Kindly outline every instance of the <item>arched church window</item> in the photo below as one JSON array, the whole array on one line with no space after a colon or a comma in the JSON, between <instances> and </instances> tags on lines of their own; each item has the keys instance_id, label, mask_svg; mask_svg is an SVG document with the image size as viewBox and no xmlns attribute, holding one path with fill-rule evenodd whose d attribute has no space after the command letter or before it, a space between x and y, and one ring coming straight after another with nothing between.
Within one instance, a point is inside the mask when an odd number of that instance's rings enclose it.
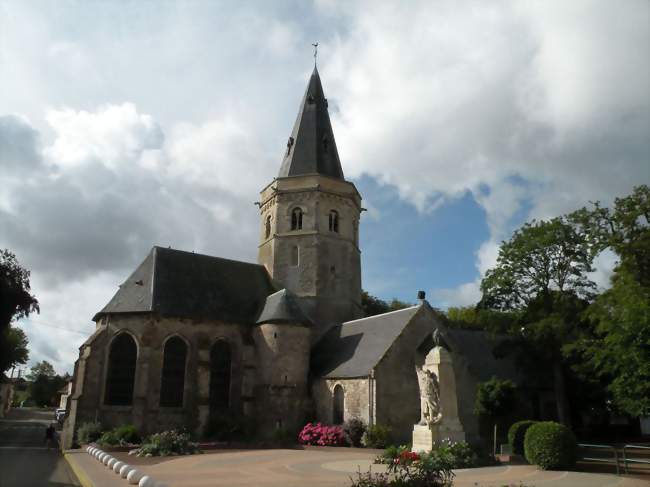
<instances>
[{"instance_id":1,"label":"arched church window","mask_svg":"<svg viewBox=\"0 0 650 487\"><path fill-rule=\"evenodd\" d=\"M333 394L333 424L342 424L344 421L344 391L342 386L339 384L335 386Z\"/></svg>"},{"instance_id":2,"label":"arched church window","mask_svg":"<svg viewBox=\"0 0 650 487\"><path fill-rule=\"evenodd\" d=\"M303 212L301 208L296 208L292 210L291 219L291 230L298 230L302 229Z\"/></svg>"},{"instance_id":3,"label":"arched church window","mask_svg":"<svg viewBox=\"0 0 650 487\"><path fill-rule=\"evenodd\" d=\"M291 250L291 265L294 266L298 266L299 264L299 247L297 246L293 246Z\"/></svg>"},{"instance_id":4,"label":"arched church window","mask_svg":"<svg viewBox=\"0 0 650 487\"><path fill-rule=\"evenodd\" d=\"M133 397L137 356L137 346L132 336L127 333L121 333L112 341L109 353L105 392L105 404L110 405L132 405Z\"/></svg>"},{"instance_id":5,"label":"arched church window","mask_svg":"<svg viewBox=\"0 0 650 487\"><path fill-rule=\"evenodd\" d=\"M331 210L329 214L329 229L330 231L338 233L339 231L339 216L337 211L333 210Z\"/></svg>"},{"instance_id":6,"label":"arched church window","mask_svg":"<svg viewBox=\"0 0 650 487\"><path fill-rule=\"evenodd\" d=\"M266 218L265 223L265 238L269 238L271 233L271 217L269 214Z\"/></svg>"},{"instance_id":7,"label":"arched church window","mask_svg":"<svg viewBox=\"0 0 650 487\"><path fill-rule=\"evenodd\" d=\"M210 354L210 410L217 410L229 408L230 400L231 362L231 349L229 344L222 340L218 340L212 347Z\"/></svg>"},{"instance_id":8,"label":"arched church window","mask_svg":"<svg viewBox=\"0 0 650 487\"><path fill-rule=\"evenodd\" d=\"M175 336L166 341L163 354L163 363L161 380L160 403L160 407L183 407L183 402L184 388L185 368L187 353L187 347L184 341L179 337Z\"/></svg>"}]
</instances>

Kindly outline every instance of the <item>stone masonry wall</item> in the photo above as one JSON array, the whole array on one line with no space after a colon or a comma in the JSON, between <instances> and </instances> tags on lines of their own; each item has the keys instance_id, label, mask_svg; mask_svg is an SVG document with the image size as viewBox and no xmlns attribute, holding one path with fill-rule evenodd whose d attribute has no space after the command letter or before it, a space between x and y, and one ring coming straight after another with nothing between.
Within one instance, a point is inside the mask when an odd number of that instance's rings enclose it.
<instances>
[{"instance_id":1,"label":"stone masonry wall","mask_svg":"<svg viewBox=\"0 0 650 487\"><path fill-rule=\"evenodd\" d=\"M367 424L371 423L372 412L370 407L373 402L371 398L370 382L370 378L354 378L352 379L317 379L312 385L312 395L315 405L317 421L328 424L332 424L333 420L333 399L334 389L337 385L341 385L344 392L344 422L354 417L362 419Z\"/></svg>"}]
</instances>

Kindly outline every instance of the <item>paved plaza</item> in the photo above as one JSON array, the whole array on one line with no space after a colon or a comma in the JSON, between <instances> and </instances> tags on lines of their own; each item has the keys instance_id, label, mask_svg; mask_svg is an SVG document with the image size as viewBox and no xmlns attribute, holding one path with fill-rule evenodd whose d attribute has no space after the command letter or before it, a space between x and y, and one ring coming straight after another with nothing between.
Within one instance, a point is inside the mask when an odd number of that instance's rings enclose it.
<instances>
[{"instance_id":1,"label":"paved plaza","mask_svg":"<svg viewBox=\"0 0 650 487\"><path fill-rule=\"evenodd\" d=\"M370 466L375 471L381 471L383 466L371 464L378 452L359 449L337 448L309 448L305 449L288 449L225 451L165 459L141 459L130 457L125 453L115 453L114 456L133 465L156 480L167 483L171 487L212 487L223 486L276 487L346 487L357 470L366 471ZM539 471L533 466L504 466L457 470L454 486L459 487L500 487L504 485L513 485L563 487L650 487L650 480L603 474L557 471ZM127 483L83 451L67 452L67 458L75 467L75 471L82 470L88 479L84 484L100 487L126 487Z\"/></svg>"}]
</instances>

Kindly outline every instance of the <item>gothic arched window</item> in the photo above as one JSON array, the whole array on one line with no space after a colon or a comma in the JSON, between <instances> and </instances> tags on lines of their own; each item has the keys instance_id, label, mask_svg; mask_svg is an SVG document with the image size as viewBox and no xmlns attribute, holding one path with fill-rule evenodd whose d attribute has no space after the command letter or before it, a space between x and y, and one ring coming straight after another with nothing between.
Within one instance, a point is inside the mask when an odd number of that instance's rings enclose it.
<instances>
[{"instance_id":1,"label":"gothic arched window","mask_svg":"<svg viewBox=\"0 0 650 487\"><path fill-rule=\"evenodd\" d=\"M301 208L295 208L292 210L291 219L291 230L298 230L302 229L303 212Z\"/></svg>"},{"instance_id":2,"label":"gothic arched window","mask_svg":"<svg viewBox=\"0 0 650 487\"><path fill-rule=\"evenodd\" d=\"M271 233L271 217L270 215L266 217L265 224L265 238L269 238Z\"/></svg>"},{"instance_id":3,"label":"gothic arched window","mask_svg":"<svg viewBox=\"0 0 650 487\"><path fill-rule=\"evenodd\" d=\"M137 356L137 346L132 336L127 333L121 333L112 341L109 353L105 392L105 404L110 405L132 405L133 397Z\"/></svg>"},{"instance_id":4,"label":"gothic arched window","mask_svg":"<svg viewBox=\"0 0 650 487\"><path fill-rule=\"evenodd\" d=\"M333 210L331 210L329 214L329 229L330 231L338 233L339 231L339 216L337 211Z\"/></svg>"},{"instance_id":5,"label":"gothic arched window","mask_svg":"<svg viewBox=\"0 0 650 487\"><path fill-rule=\"evenodd\" d=\"M342 424L344 421L344 391L342 386L339 384L335 386L333 394L333 424Z\"/></svg>"},{"instance_id":6,"label":"gothic arched window","mask_svg":"<svg viewBox=\"0 0 650 487\"><path fill-rule=\"evenodd\" d=\"M183 407L185 368L187 353L187 346L183 340L179 337L175 336L166 341L163 354L163 363L161 380L160 403L160 407Z\"/></svg>"},{"instance_id":7,"label":"gothic arched window","mask_svg":"<svg viewBox=\"0 0 650 487\"><path fill-rule=\"evenodd\" d=\"M223 340L219 340L212 346L210 354L210 410L217 410L229 408L230 400L231 362L231 352L230 345Z\"/></svg>"}]
</instances>

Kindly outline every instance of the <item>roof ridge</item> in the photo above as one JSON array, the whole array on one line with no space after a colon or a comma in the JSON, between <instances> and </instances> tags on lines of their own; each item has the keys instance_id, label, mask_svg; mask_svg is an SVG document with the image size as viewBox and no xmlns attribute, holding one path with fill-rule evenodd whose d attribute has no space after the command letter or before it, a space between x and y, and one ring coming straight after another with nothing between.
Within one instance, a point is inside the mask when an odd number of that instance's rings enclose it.
<instances>
[{"instance_id":1,"label":"roof ridge","mask_svg":"<svg viewBox=\"0 0 650 487\"><path fill-rule=\"evenodd\" d=\"M198 252L190 251L168 247L163 247L158 245L154 245L153 248L156 249L187 254L194 255L201 257L207 257L213 259L230 262L249 265L259 267L264 267L263 265L255 262L251 262L221 257Z\"/></svg>"},{"instance_id":2,"label":"roof ridge","mask_svg":"<svg viewBox=\"0 0 650 487\"><path fill-rule=\"evenodd\" d=\"M341 323L341 326L363 322L370 319L380 317L410 310L413 310L414 308L418 308L422 307L422 304L418 304L404 308L383 313L362 318Z\"/></svg>"}]
</instances>

